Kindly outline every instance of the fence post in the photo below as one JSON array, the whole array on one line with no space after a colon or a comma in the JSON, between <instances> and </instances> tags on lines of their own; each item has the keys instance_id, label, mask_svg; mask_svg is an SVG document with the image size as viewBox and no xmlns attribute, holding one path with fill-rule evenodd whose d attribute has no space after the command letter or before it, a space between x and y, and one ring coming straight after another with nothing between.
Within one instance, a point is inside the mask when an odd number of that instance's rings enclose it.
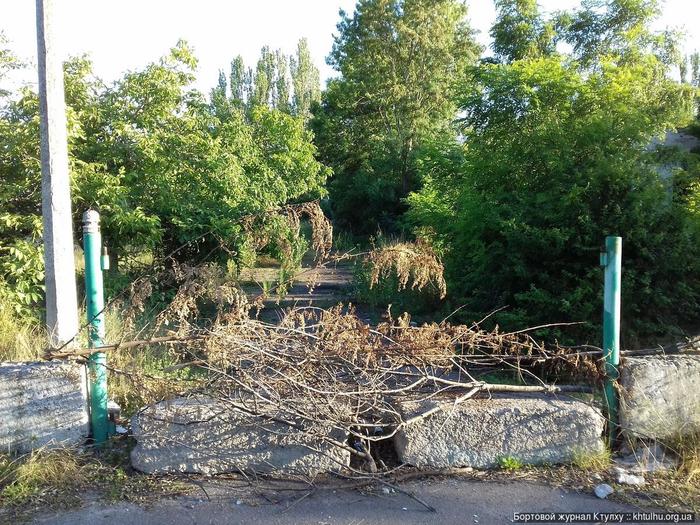
<instances>
[{"instance_id":1,"label":"fence post","mask_svg":"<svg viewBox=\"0 0 700 525\"><path fill-rule=\"evenodd\" d=\"M101 237L99 225L100 218L99 213L93 210L88 210L83 215L83 242L85 266L86 303L89 340L89 346L93 348L103 345L105 335L103 278L101 260ZM98 444L105 442L109 433L107 383L106 354L101 352L89 356L90 392L90 413L92 434L94 442Z\"/></svg>"},{"instance_id":2,"label":"fence post","mask_svg":"<svg viewBox=\"0 0 700 525\"><path fill-rule=\"evenodd\" d=\"M600 264L605 268L604 287L603 343L603 353L605 361L605 396L610 424L610 435L611 441L615 440L617 435L619 402L616 384L619 377L620 342L621 300L622 246L622 237L608 236L605 242L605 252L601 253L601 259Z\"/></svg>"}]
</instances>

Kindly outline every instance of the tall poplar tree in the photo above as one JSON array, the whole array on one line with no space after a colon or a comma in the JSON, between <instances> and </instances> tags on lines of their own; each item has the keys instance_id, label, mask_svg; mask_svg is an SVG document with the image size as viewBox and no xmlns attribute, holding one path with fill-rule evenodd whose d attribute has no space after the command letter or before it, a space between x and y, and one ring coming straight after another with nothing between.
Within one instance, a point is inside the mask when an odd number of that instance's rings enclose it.
<instances>
[{"instance_id":1,"label":"tall poplar tree","mask_svg":"<svg viewBox=\"0 0 700 525\"><path fill-rule=\"evenodd\" d=\"M311 116L311 109L313 104L320 102L321 98L320 83L320 76L318 68L314 64L309 48L307 39L303 38L298 41L296 56L290 57L290 65L292 81L294 92L293 103L294 113L299 116L306 122Z\"/></svg>"},{"instance_id":2,"label":"tall poplar tree","mask_svg":"<svg viewBox=\"0 0 700 525\"><path fill-rule=\"evenodd\" d=\"M251 71L245 67L243 59L241 55L238 55L231 63L230 83L231 99L238 107L242 107L246 105L251 92Z\"/></svg>"},{"instance_id":3,"label":"tall poplar tree","mask_svg":"<svg viewBox=\"0 0 700 525\"><path fill-rule=\"evenodd\" d=\"M336 175L331 187L334 212L340 224L362 233L373 233L378 229L396 229L398 218L404 210L402 199L418 186L415 165L415 153L426 138L446 128L456 115L452 94L454 81L480 53L466 20L467 11L463 2L456 0L359 0L352 17L342 12L337 35L328 61L340 74L340 78L331 81L325 94L322 108L313 125L322 157L334 167Z\"/></svg>"},{"instance_id":4,"label":"tall poplar tree","mask_svg":"<svg viewBox=\"0 0 700 525\"><path fill-rule=\"evenodd\" d=\"M228 84L226 76L223 71L219 71L219 76L217 85L211 90L211 104L214 114L221 118L226 118L231 112L231 107L228 95Z\"/></svg>"},{"instance_id":5,"label":"tall poplar tree","mask_svg":"<svg viewBox=\"0 0 700 525\"><path fill-rule=\"evenodd\" d=\"M288 60L286 55L281 50L277 50L275 53L276 66L275 75L275 84L276 88L275 93L274 107L277 109L286 113L290 113L290 87L288 75Z\"/></svg>"},{"instance_id":6,"label":"tall poplar tree","mask_svg":"<svg viewBox=\"0 0 700 525\"><path fill-rule=\"evenodd\" d=\"M261 50L261 55L257 63L253 79L252 93L249 101L251 106L262 105L270 106L276 98L275 94L276 90L275 79L276 61L275 54L270 50L269 46L264 46Z\"/></svg>"}]
</instances>

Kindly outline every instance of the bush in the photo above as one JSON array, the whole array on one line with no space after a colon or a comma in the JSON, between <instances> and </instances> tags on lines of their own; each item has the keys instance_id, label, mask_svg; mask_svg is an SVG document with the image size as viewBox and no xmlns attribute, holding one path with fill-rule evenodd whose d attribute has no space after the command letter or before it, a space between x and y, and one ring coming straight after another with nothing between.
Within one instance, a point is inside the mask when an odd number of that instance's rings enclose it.
<instances>
[{"instance_id":1,"label":"bush","mask_svg":"<svg viewBox=\"0 0 700 525\"><path fill-rule=\"evenodd\" d=\"M656 170L654 154L646 149L653 136L681 121L687 108L687 89L658 75L654 61L624 65L604 64L599 71L581 71L576 64L558 57L523 60L505 65L483 65L472 72L471 83L463 86L462 107L466 114L463 143L443 141L424 151L420 166L426 188L410 197L410 219L444 256L453 304L466 305L463 314L478 318L500 308L508 308L489 319L507 329L558 322L585 322L567 335L597 340L602 300L602 274L597 257L606 234L623 236L623 330L629 345L635 337L659 336L696 319L700 309L700 247L697 215L688 208L698 173L684 180L677 175L673 196ZM565 334L553 329L546 336L560 338Z\"/></svg>"}]
</instances>

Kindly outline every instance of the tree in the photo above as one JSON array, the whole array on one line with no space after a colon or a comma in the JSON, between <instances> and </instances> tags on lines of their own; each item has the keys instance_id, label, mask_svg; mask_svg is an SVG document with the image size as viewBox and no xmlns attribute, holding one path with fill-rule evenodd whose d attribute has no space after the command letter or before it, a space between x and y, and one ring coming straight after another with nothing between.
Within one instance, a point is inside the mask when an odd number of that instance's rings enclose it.
<instances>
[{"instance_id":1,"label":"tree","mask_svg":"<svg viewBox=\"0 0 700 525\"><path fill-rule=\"evenodd\" d=\"M275 86L276 84L274 107L282 112L289 113L291 112L290 100L290 88L288 74L288 61L286 55L284 55L280 49L275 52L276 65L275 74Z\"/></svg>"},{"instance_id":2,"label":"tree","mask_svg":"<svg viewBox=\"0 0 700 525\"><path fill-rule=\"evenodd\" d=\"M681 83L688 83L688 75L687 77L688 69L688 57L684 56L678 64L679 68L679 75Z\"/></svg>"},{"instance_id":3,"label":"tree","mask_svg":"<svg viewBox=\"0 0 700 525\"><path fill-rule=\"evenodd\" d=\"M555 50L554 27L551 22L545 22L539 12L536 0L496 0L495 4L498 12L497 18L489 33L493 40L492 47L497 56L503 61L508 62L552 54Z\"/></svg>"},{"instance_id":4,"label":"tree","mask_svg":"<svg viewBox=\"0 0 700 525\"><path fill-rule=\"evenodd\" d=\"M290 65L294 95L293 101L294 113L307 122L311 116L311 109L314 104L320 102L321 97L320 82L320 77L318 69L313 62L308 45L307 39L303 38L299 40L295 56L290 57Z\"/></svg>"},{"instance_id":5,"label":"tree","mask_svg":"<svg viewBox=\"0 0 700 525\"><path fill-rule=\"evenodd\" d=\"M220 70L217 86L212 88L210 96L212 108L215 114L219 115L220 117L224 118L231 112L230 100L228 94L228 84L226 76L224 72Z\"/></svg>"},{"instance_id":6,"label":"tree","mask_svg":"<svg viewBox=\"0 0 700 525\"><path fill-rule=\"evenodd\" d=\"M609 32L599 34L605 45L594 40L592 33L584 39L587 49L605 53L600 56L588 54L585 66L568 55L530 56L504 64L481 64L459 86L462 141L435 141L423 151L420 164L424 187L410 196L410 218L418 234L429 238L444 257L454 306L467 306L461 313L477 319L499 308L508 307L490 319L508 329L562 321L587 322L578 329L579 341L586 336L593 338L599 325L601 288L597 257L602 238L613 233L624 238L623 306L625 335L646 336L667 333L672 327L695 319L700 310L699 223L690 206L700 174L681 168L674 177L672 190L658 175L656 153L647 150L652 138L687 121L692 90L659 73L667 70L660 58L627 39L609 39ZM601 27L612 27L619 10L613 9L600 18ZM563 333L554 329L548 336L562 337Z\"/></svg>"},{"instance_id":7,"label":"tree","mask_svg":"<svg viewBox=\"0 0 700 525\"><path fill-rule=\"evenodd\" d=\"M261 55L257 63L253 78L252 93L251 98L249 102L252 107L260 105L272 106L276 98L276 86L275 81L276 61L275 54L270 50L269 46L264 46L261 50Z\"/></svg>"},{"instance_id":8,"label":"tree","mask_svg":"<svg viewBox=\"0 0 700 525\"><path fill-rule=\"evenodd\" d=\"M20 68L22 64L21 63L10 49L6 48L0 47L0 81L2 81L9 71ZM0 46L5 46L8 42L3 32L0 32ZM1 88L0 89L0 97L5 96L10 92Z\"/></svg>"},{"instance_id":9,"label":"tree","mask_svg":"<svg viewBox=\"0 0 700 525\"><path fill-rule=\"evenodd\" d=\"M466 21L466 7L458 0L360 0L352 17L342 12L337 35L328 61L342 76L330 82L314 125L322 158L334 167L335 176L330 188L335 216L342 225L363 233L373 233L378 226L395 230L397 218L403 210L401 199L416 187L415 153L427 137L445 127L456 114L452 96L453 83L466 65L472 63L479 52Z\"/></svg>"},{"instance_id":10,"label":"tree","mask_svg":"<svg viewBox=\"0 0 700 525\"><path fill-rule=\"evenodd\" d=\"M111 252L124 261L131 255L150 255L155 259L185 245L174 257L199 262L204 253L211 260L223 259L241 265L255 250L258 238L295 240L285 223L267 215L286 204L323 197L328 169L316 160L312 137L300 119L261 104L249 110L226 100L226 77L222 74L209 102L202 94L189 88L197 62L188 46L181 41L168 55L138 71L128 73L110 86L92 76L90 62L82 58L70 60L65 67L74 220L78 226L81 212L89 206L101 211L103 236ZM18 309L34 312L42 294L41 222L39 185L38 102L36 93L26 88L0 107L0 179L0 288L11 290L7 295ZM246 228L240 219L259 215L254 232Z\"/></svg>"},{"instance_id":11,"label":"tree","mask_svg":"<svg viewBox=\"0 0 700 525\"><path fill-rule=\"evenodd\" d=\"M288 57L280 48L273 51L267 46L263 47L254 72L246 67L240 54L231 63L230 84L230 100L235 107L249 109L263 105L290 114L298 116L306 123L309 118L312 104L320 99L319 73L310 56L306 39L301 39L297 47L297 55ZM220 73L218 86L212 93L212 101L215 94L220 92L223 81Z\"/></svg>"},{"instance_id":12,"label":"tree","mask_svg":"<svg viewBox=\"0 0 700 525\"><path fill-rule=\"evenodd\" d=\"M239 54L231 63L230 84L231 98L234 104L240 108L244 107L247 103L251 92L252 72L246 68L242 57Z\"/></svg>"},{"instance_id":13,"label":"tree","mask_svg":"<svg viewBox=\"0 0 700 525\"><path fill-rule=\"evenodd\" d=\"M679 58L677 43L678 34L671 31L652 32L650 23L660 15L659 0L582 0L582 8L572 13L560 13L556 19L561 39L573 47L573 56L585 67L597 67L601 60L613 60L617 63L630 63L652 54L658 59L658 67L664 71L667 66L677 63Z\"/></svg>"}]
</instances>

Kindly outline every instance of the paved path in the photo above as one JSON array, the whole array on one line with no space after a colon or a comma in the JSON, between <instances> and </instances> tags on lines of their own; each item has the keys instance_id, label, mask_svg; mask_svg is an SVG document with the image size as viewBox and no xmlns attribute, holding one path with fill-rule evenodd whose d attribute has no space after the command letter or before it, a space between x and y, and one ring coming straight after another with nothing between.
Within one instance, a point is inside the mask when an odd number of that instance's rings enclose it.
<instances>
[{"instance_id":1,"label":"paved path","mask_svg":"<svg viewBox=\"0 0 700 525\"><path fill-rule=\"evenodd\" d=\"M507 483L448 478L413 481L400 485L437 509L435 513L429 512L417 502L401 493L364 493L357 490L322 490L309 495L306 491L286 492L268 492L263 495L251 495L250 489L215 489L206 487L212 501L199 499L203 494L160 501L148 509L130 504L107 505L95 503L75 511L44 517L35 521L34 525L154 525L285 524L340 525L438 524L442 525L505 524L512 522L514 512L594 512L633 512L641 510L629 505L598 499L591 495L567 492L540 484L522 481Z\"/></svg>"},{"instance_id":2,"label":"paved path","mask_svg":"<svg viewBox=\"0 0 700 525\"><path fill-rule=\"evenodd\" d=\"M273 293L264 301L265 309L261 312L260 319L269 322L276 322L281 315L283 310L292 307L304 307L311 306L323 308L328 308L348 301L352 279L352 266L347 263L317 268L311 267L307 264L299 272L292 285L284 296L280 298ZM274 287L279 277L279 268L255 268L242 271L241 276L241 281L243 288L250 297L261 295L265 286Z\"/></svg>"}]
</instances>

